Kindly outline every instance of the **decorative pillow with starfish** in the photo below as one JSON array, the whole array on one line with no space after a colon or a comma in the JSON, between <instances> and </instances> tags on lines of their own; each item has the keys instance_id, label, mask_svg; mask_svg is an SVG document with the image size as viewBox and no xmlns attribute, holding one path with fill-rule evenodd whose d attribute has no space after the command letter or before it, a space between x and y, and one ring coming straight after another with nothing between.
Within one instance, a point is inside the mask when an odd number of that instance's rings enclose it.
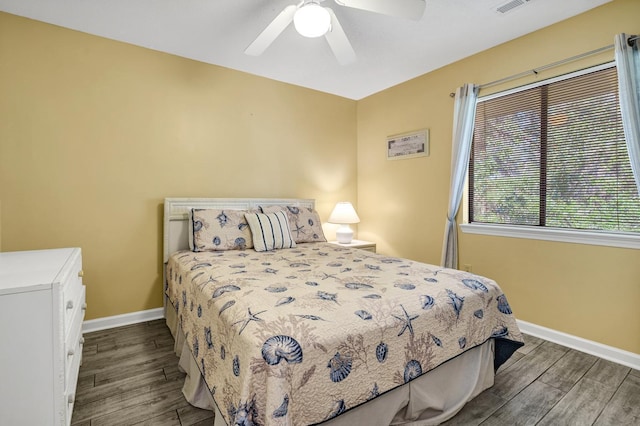
<instances>
[{"instance_id":1,"label":"decorative pillow with starfish","mask_svg":"<svg viewBox=\"0 0 640 426\"><path fill-rule=\"evenodd\" d=\"M319 215L315 209L304 207L299 207L292 204L287 206L261 206L263 213L270 213L280 211L285 211L288 219L292 235L296 243L319 242L327 242L322 229L322 224Z\"/></svg>"}]
</instances>

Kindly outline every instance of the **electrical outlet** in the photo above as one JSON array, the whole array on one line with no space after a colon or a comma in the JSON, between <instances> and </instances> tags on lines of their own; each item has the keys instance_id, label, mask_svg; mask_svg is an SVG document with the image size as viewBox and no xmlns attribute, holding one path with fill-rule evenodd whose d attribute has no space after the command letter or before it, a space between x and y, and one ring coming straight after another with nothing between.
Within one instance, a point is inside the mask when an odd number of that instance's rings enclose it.
<instances>
[{"instance_id":1,"label":"electrical outlet","mask_svg":"<svg viewBox=\"0 0 640 426\"><path fill-rule=\"evenodd\" d=\"M467 272L472 272L472 265L470 264L464 264L463 266L463 270Z\"/></svg>"}]
</instances>

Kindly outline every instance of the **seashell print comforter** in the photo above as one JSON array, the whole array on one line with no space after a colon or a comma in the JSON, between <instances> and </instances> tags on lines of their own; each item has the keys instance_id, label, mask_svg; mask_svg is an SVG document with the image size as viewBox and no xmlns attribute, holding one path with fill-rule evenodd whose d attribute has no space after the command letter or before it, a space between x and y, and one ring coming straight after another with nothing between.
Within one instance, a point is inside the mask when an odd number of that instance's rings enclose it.
<instances>
[{"instance_id":1,"label":"seashell print comforter","mask_svg":"<svg viewBox=\"0 0 640 426\"><path fill-rule=\"evenodd\" d=\"M406 383L452 358L492 338L496 340L495 368L507 360L523 341L506 297L494 281L473 274L325 243L306 243L291 249L260 253L252 250L193 253L186 251L174 253L168 262L166 292L177 313L181 327L213 397L227 424L260 425L303 425L320 423Z\"/></svg>"}]
</instances>

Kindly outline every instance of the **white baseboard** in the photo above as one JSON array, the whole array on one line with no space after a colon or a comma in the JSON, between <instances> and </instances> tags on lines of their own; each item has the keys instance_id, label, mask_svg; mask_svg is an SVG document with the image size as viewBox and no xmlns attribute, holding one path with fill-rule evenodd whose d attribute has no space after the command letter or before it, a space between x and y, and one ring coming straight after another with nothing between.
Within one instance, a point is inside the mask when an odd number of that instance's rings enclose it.
<instances>
[{"instance_id":1,"label":"white baseboard","mask_svg":"<svg viewBox=\"0 0 640 426\"><path fill-rule=\"evenodd\" d=\"M640 354L637 354L589 340L537 325L520 320L517 320L517 324L522 332L548 341L602 358L640 371Z\"/></svg>"},{"instance_id":2,"label":"white baseboard","mask_svg":"<svg viewBox=\"0 0 640 426\"><path fill-rule=\"evenodd\" d=\"M153 309L112 316L84 321L82 327L83 333L96 331L128 325L152 320L164 318L163 308L157 308Z\"/></svg>"}]
</instances>

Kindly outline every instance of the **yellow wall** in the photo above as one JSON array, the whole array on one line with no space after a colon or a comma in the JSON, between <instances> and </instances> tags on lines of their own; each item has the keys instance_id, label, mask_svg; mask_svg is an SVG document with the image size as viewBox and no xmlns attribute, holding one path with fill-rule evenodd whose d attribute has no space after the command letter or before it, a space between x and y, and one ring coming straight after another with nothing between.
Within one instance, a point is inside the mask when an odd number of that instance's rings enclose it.
<instances>
[{"instance_id":1,"label":"yellow wall","mask_svg":"<svg viewBox=\"0 0 640 426\"><path fill-rule=\"evenodd\" d=\"M616 33L640 34L640 2L636 0L616 0L584 14L483 52L367 98L358 103L358 206L361 219L358 238L376 240L380 252L439 264L446 216L451 155L451 137L453 101L449 94L466 82L485 83L611 44ZM504 289L519 319L640 354L640 251L636 250L510 238L492 237L460 233L460 264L472 264L473 272L496 279ZM429 127L431 136L431 154L428 158L388 161L385 156L385 136ZM538 75L539 79L613 59L613 50L605 54ZM513 87L534 80L529 78L509 84Z\"/></svg>"},{"instance_id":2,"label":"yellow wall","mask_svg":"<svg viewBox=\"0 0 640 426\"><path fill-rule=\"evenodd\" d=\"M326 220L336 200L356 201L356 102L350 100L33 21L0 12L0 183L2 250L9 251L79 245L83 250L89 319L161 307L162 204L164 197L294 197L315 198L321 217Z\"/></svg>"}]
</instances>

